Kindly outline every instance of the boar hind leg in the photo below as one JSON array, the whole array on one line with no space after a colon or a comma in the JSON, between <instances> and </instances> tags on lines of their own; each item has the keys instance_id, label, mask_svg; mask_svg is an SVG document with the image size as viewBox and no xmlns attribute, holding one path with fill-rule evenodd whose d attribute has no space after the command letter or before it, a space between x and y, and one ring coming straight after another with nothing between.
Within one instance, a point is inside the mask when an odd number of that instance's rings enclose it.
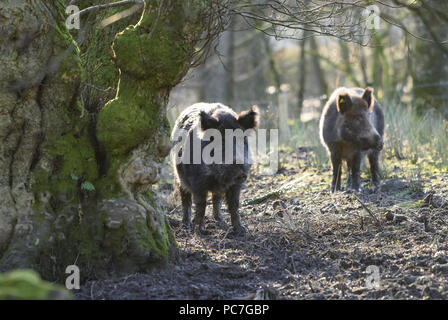
<instances>
[{"instance_id":1,"label":"boar hind leg","mask_svg":"<svg viewBox=\"0 0 448 320\"><path fill-rule=\"evenodd\" d=\"M214 218L218 223L220 225L224 226L225 224L221 214L222 195L218 193L213 193L213 198L212 196L213 202L213 214Z\"/></svg>"},{"instance_id":2,"label":"boar hind leg","mask_svg":"<svg viewBox=\"0 0 448 320\"><path fill-rule=\"evenodd\" d=\"M331 157L333 174L331 188L331 193L341 190L341 178L342 164L342 160L340 156L338 155L332 154Z\"/></svg>"},{"instance_id":3,"label":"boar hind leg","mask_svg":"<svg viewBox=\"0 0 448 320\"><path fill-rule=\"evenodd\" d=\"M379 159L378 161L379 156L379 152L375 151L371 151L368 155L369 165L370 163L371 179L375 189L378 189L380 181L379 166Z\"/></svg>"},{"instance_id":4,"label":"boar hind leg","mask_svg":"<svg viewBox=\"0 0 448 320\"><path fill-rule=\"evenodd\" d=\"M361 190L360 186L361 182L360 176L361 158L361 154L362 153L358 152L353 155L353 156L350 162L351 162L351 175L352 179L351 183L351 188L359 193Z\"/></svg>"},{"instance_id":5,"label":"boar hind leg","mask_svg":"<svg viewBox=\"0 0 448 320\"><path fill-rule=\"evenodd\" d=\"M190 192L181 188L180 190L181 198L183 213L183 223L186 227L190 227L191 225L191 220L190 222L191 216L191 215L192 196Z\"/></svg>"},{"instance_id":6,"label":"boar hind leg","mask_svg":"<svg viewBox=\"0 0 448 320\"><path fill-rule=\"evenodd\" d=\"M231 220L234 232L238 234L239 233L243 233L246 231L245 230L241 223L238 211L239 207L239 203L240 193L241 187L238 185L233 185L226 193L226 200L231 217Z\"/></svg>"},{"instance_id":7,"label":"boar hind leg","mask_svg":"<svg viewBox=\"0 0 448 320\"><path fill-rule=\"evenodd\" d=\"M207 193L195 193L194 196L195 212L194 223L195 227L199 233L205 233L204 220L206 208Z\"/></svg>"}]
</instances>

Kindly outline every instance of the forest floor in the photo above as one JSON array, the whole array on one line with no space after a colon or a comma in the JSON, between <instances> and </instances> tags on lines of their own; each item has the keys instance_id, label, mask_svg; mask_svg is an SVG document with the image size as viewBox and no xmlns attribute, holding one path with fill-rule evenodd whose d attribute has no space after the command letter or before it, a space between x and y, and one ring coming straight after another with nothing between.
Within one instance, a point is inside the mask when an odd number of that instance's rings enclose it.
<instances>
[{"instance_id":1,"label":"forest floor","mask_svg":"<svg viewBox=\"0 0 448 320\"><path fill-rule=\"evenodd\" d=\"M312 165L313 151L305 147L294 151L282 151L281 156L281 168L275 176L259 176L255 167L242 193L241 218L248 232L242 236L235 236L228 230L217 228L211 216L211 203L207 209L206 236L185 231L181 224L181 210L179 206L168 215L178 241L179 253L177 260L167 267L157 268L146 274L131 274L123 277L86 283L76 295L78 299L255 299L261 298L294 299L448 299L448 171L435 169L430 160L413 164L408 160L386 159L388 171L379 191L375 193L369 187L368 171L363 171L363 192L356 194L343 191L330 195L329 188L331 174L329 168L319 169ZM229 214L224 210L224 219L230 224Z\"/></svg>"}]
</instances>

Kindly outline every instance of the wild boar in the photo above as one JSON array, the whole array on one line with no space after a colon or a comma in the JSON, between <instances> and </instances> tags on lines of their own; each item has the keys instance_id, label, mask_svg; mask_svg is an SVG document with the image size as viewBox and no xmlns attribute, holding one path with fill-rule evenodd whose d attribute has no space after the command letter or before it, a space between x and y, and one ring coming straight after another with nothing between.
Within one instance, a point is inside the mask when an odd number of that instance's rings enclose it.
<instances>
[{"instance_id":1,"label":"wild boar","mask_svg":"<svg viewBox=\"0 0 448 320\"><path fill-rule=\"evenodd\" d=\"M352 189L356 191L361 191L360 184L360 169L362 159L367 155L369 161L371 174L371 180L376 190L379 186L380 180L378 159L384 144L383 140L384 132L384 114L379 104L374 97L372 88L361 89L359 88L338 88L333 93L323 109L320 121L320 138L322 143L326 148L331 161L333 174L331 186L331 192L341 190L341 182L342 160L346 161L348 170L347 177L347 189Z\"/></svg>"},{"instance_id":2,"label":"wild boar","mask_svg":"<svg viewBox=\"0 0 448 320\"><path fill-rule=\"evenodd\" d=\"M229 107L218 103L199 103L191 106L183 111L176 121L171 137L173 144L171 156L174 169L175 182L181 197L183 212L183 222L185 226L190 227L192 197L195 207L194 227L198 226L198 231L204 233L204 219L208 192L212 192L213 211L214 219L221 225L225 225L221 213L221 207L222 199L225 198L231 218L234 233L244 233L245 230L241 223L238 211L242 186L248 176L251 165L248 149L247 130L256 129L258 125L259 113L258 108L255 106L238 114ZM213 143L217 149L210 152L211 156L215 157L214 161L208 161L201 155ZM237 138L225 135L229 132L244 132L241 143L237 143ZM195 142L199 147L195 150ZM209 131L216 135L210 136Z\"/></svg>"}]
</instances>

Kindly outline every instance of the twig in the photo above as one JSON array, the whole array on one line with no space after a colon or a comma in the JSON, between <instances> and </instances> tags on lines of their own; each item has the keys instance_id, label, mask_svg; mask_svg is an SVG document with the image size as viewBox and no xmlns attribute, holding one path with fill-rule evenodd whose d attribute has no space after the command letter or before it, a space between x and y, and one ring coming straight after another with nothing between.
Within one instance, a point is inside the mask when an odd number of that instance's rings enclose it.
<instances>
[{"instance_id":1,"label":"twig","mask_svg":"<svg viewBox=\"0 0 448 320\"><path fill-rule=\"evenodd\" d=\"M124 285L130 277L134 276L136 274L132 274L125 276L125 277L122 283L120 284L123 285Z\"/></svg>"},{"instance_id":2,"label":"twig","mask_svg":"<svg viewBox=\"0 0 448 320\"><path fill-rule=\"evenodd\" d=\"M126 18L134 14L144 7L144 6L139 3L136 4L130 8L122 11L111 16L105 19L101 22L101 27L104 28L111 24L116 22L120 20L121 19Z\"/></svg>"},{"instance_id":3,"label":"twig","mask_svg":"<svg viewBox=\"0 0 448 320\"><path fill-rule=\"evenodd\" d=\"M374 213L355 195L357 194L353 194L354 197L362 206L376 222L380 227L381 225L381 223Z\"/></svg>"},{"instance_id":4,"label":"twig","mask_svg":"<svg viewBox=\"0 0 448 320\"><path fill-rule=\"evenodd\" d=\"M81 10L73 14L73 16L77 16L89 11L96 10L113 7L119 6L131 3L138 3L143 4L143 0L124 0L120 1L111 3L98 5L89 7Z\"/></svg>"},{"instance_id":5,"label":"twig","mask_svg":"<svg viewBox=\"0 0 448 320\"><path fill-rule=\"evenodd\" d=\"M294 253L288 257L290 258L293 269L294 274L297 274L297 272L294 260Z\"/></svg>"},{"instance_id":6,"label":"twig","mask_svg":"<svg viewBox=\"0 0 448 320\"><path fill-rule=\"evenodd\" d=\"M228 228L223 237L222 237L218 243L218 251L221 251L222 250L221 245L221 244L227 237L231 229L232 228Z\"/></svg>"},{"instance_id":7,"label":"twig","mask_svg":"<svg viewBox=\"0 0 448 320\"><path fill-rule=\"evenodd\" d=\"M170 215L181 206L179 205L177 206L168 213L168 215Z\"/></svg>"},{"instance_id":8,"label":"twig","mask_svg":"<svg viewBox=\"0 0 448 320\"><path fill-rule=\"evenodd\" d=\"M311 174L307 173L279 188L265 194L259 197L244 201L242 204L242 207L250 205L257 204L261 203L273 197L279 196L281 194L292 189L293 189L292 184L296 183L308 176Z\"/></svg>"},{"instance_id":9,"label":"twig","mask_svg":"<svg viewBox=\"0 0 448 320\"><path fill-rule=\"evenodd\" d=\"M94 281L93 280L90 290L90 294L91 300L94 300L93 289L94 286L96 282Z\"/></svg>"}]
</instances>

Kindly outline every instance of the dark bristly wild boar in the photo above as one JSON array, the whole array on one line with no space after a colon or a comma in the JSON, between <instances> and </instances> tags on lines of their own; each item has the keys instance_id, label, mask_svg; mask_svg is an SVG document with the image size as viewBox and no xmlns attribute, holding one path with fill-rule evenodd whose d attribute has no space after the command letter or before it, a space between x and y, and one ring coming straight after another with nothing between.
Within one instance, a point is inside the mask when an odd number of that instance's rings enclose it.
<instances>
[{"instance_id":1,"label":"dark bristly wild boar","mask_svg":"<svg viewBox=\"0 0 448 320\"><path fill-rule=\"evenodd\" d=\"M367 155L369 160L372 183L377 190L380 181L378 160L380 152L383 148L384 120L383 112L379 104L374 97L372 88L361 89L359 88L338 88L333 93L324 107L320 121L320 136L322 144L326 147L331 161L333 173L331 188L331 192L341 190L341 178L342 160L346 161L348 170L347 177L347 189L352 189L359 192L361 190L360 185L360 169L362 159Z\"/></svg>"},{"instance_id":2,"label":"dark bristly wild boar","mask_svg":"<svg viewBox=\"0 0 448 320\"><path fill-rule=\"evenodd\" d=\"M257 106L238 114L228 107L218 103L197 103L184 110L176 121L171 138L173 142L171 157L174 169L176 187L178 188L181 197L183 212L183 223L189 228L191 224L190 222L192 198L195 206L194 226L203 234L204 230L204 219L208 192L212 192L213 214L215 219L221 227L225 225L221 215L221 208L222 199L225 198L231 218L234 233L244 233L245 230L241 223L238 211L239 207L240 193L243 184L247 178L251 165L248 144L249 129L257 129L259 114ZM245 132L240 140L234 136L226 136L226 132ZM207 150L214 159L205 159L201 154L207 154ZM212 143L215 147L210 151Z\"/></svg>"}]
</instances>

